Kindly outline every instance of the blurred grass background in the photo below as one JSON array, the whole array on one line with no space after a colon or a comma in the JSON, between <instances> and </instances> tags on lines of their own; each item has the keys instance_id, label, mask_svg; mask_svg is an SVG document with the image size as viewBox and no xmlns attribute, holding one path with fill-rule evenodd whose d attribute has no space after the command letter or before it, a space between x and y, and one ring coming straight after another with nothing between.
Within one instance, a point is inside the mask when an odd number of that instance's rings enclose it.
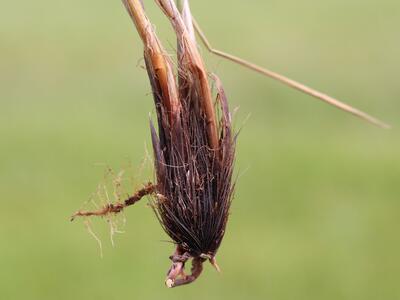
<instances>
[{"instance_id":1,"label":"blurred grass background","mask_svg":"<svg viewBox=\"0 0 400 300\"><path fill-rule=\"evenodd\" d=\"M214 46L251 60L315 87L385 120L395 127L389 131L381 130L277 83L203 52L209 68L223 79L232 108L241 106L236 118L237 128L243 127L238 146L237 171L240 175L228 230L218 257L223 272L219 275L208 265L203 275L194 285L167 291L163 282L173 248L149 208L142 202L127 211L126 234L116 236L116 248L111 248L106 222L94 221L93 228L103 240L104 257L100 258L96 242L87 233L81 221L70 223L67 217L87 200L103 177L106 164L117 170L130 160L136 171L145 155L144 144L149 144L148 115L153 109L149 86L141 59L142 47L134 28L120 1L43 1L30 2L10 1L4 3L0 12L0 186L2 207L0 211L0 299L293 299L400 299L400 238L399 234L400 156L399 124L400 2L391 0L259 1L192 1L192 10ZM148 12L172 54L175 41L168 24L152 1L145 1ZM153 175L147 170L137 174L136 186Z\"/></svg>"}]
</instances>

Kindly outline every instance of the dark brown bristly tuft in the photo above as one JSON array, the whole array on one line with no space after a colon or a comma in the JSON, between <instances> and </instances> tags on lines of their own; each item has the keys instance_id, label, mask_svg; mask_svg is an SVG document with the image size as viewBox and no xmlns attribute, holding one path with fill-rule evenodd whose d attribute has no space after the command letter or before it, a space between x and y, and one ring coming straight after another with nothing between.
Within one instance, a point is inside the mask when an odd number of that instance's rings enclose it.
<instances>
[{"instance_id":1,"label":"dark brown bristly tuft","mask_svg":"<svg viewBox=\"0 0 400 300\"><path fill-rule=\"evenodd\" d=\"M233 166L235 154L235 138L232 131L231 118L225 93L219 79L213 74L213 80L217 90L217 104L213 101L208 75L194 39L188 2L184 0L182 15L172 0L156 0L161 9L170 20L178 41L178 60L177 81L171 71L173 67L152 29L148 27L138 32L147 32L144 41L144 57L156 107L158 130L150 123L152 141L155 158L154 162L157 182L157 194L152 202L152 206L163 228L177 246L176 251L170 258L173 262L166 281L167 287L174 287L192 282L201 274L203 262L208 259L218 270L215 257L224 235L234 188L232 181ZM137 27L140 22L135 15L144 15L142 5L137 5L134 0L125 1ZM185 262L193 258L191 274L187 276L184 272ZM216 108L220 113L220 118L217 117ZM162 74L160 70L167 70Z\"/></svg>"},{"instance_id":2,"label":"dark brown bristly tuft","mask_svg":"<svg viewBox=\"0 0 400 300\"><path fill-rule=\"evenodd\" d=\"M141 0L123 0L144 44L144 57L156 108L158 129L150 122L151 135L154 153L154 165L156 176L156 184L149 183L130 197L121 203L109 204L95 211L78 211L73 215L72 220L77 217L102 216L119 213L125 208L134 204L146 195L153 195L152 206L161 225L176 245L176 250L170 258L173 262L166 279L167 287L174 287L190 283L197 279L203 268L203 264L207 259L219 271L215 256L224 236L234 189L232 177L235 154L235 136L232 130L231 117L226 96L220 81L215 75L210 76L207 72L196 45L188 1L183 1L182 13L177 8L173 0L155 0L170 21L177 37L178 43L177 71L174 72L174 65L169 59L144 11ZM185 263L192 258L191 274L185 274ZM213 99L209 79L215 83L217 99Z\"/></svg>"},{"instance_id":3,"label":"dark brown bristly tuft","mask_svg":"<svg viewBox=\"0 0 400 300\"><path fill-rule=\"evenodd\" d=\"M233 188L231 183L235 148L227 102L222 87L218 84L218 96L222 113L221 125L219 129L219 146L216 150L209 148L206 128L207 123L199 105L199 95L196 85L190 84L181 87L181 96L182 102L180 118L180 122L166 128L162 125L167 123L167 117L162 113L166 109L161 105L158 110L159 118L159 139L152 124L151 128L157 178L157 192L164 196L162 201L156 201L154 207L165 230L182 249L194 256L199 256L203 254L214 256L221 242L225 230ZM155 99L160 92L153 86ZM149 75L152 79L154 75L149 71ZM183 85L187 80L182 80ZM190 73L186 75L190 78Z\"/></svg>"}]
</instances>

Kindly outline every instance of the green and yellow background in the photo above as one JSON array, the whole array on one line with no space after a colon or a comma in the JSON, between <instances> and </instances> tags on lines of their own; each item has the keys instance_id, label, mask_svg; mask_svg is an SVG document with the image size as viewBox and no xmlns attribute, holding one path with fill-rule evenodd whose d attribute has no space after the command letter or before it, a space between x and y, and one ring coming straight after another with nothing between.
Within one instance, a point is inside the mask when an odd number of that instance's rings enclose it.
<instances>
[{"instance_id":1,"label":"green and yellow background","mask_svg":"<svg viewBox=\"0 0 400 300\"><path fill-rule=\"evenodd\" d=\"M106 165L118 171L130 161L135 179L128 192L153 176L150 162L142 172L139 165L150 149L148 118L154 111L149 85L142 61L142 46L134 27L120 1L43 1L4 1L0 12L0 299L192 299L357 300L400 299L400 121L400 2L391 0L344 0L192 1L192 10L213 45L315 87L391 123L393 130L379 129L277 83L202 51L209 70L218 74L224 83L232 109L240 107L235 116L236 129L242 128L238 142L236 171L239 177L227 232L218 256L223 273L219 274L208 265L199 280L191 286L168 290L163 283L173 248L145 201L127 210L125 233L115 236L115 248L111 246L107 223L93 219L93 229L102 240L104 256L100 257L96 241L88 234L82 221L68 222L71 213L82 206L103 179ZM168 22L152 1L144 1L150 17L169 52L173 55L176 42Z\"/></svg>"}]
</instances>

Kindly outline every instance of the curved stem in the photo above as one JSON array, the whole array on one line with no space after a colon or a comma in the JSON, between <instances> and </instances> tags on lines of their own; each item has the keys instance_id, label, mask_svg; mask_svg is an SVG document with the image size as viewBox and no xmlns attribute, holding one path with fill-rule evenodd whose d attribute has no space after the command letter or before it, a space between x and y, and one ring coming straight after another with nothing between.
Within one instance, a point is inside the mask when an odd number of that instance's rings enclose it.
<instances>
[{"instance_id":1,"label":"curved stem","mask_svg":"<svg viewBox=\"0 0 400 300\"><path fill-rule=\"evenodd\" d=\"M216 55L226 59L271 78L309 95L321 100L344 111L352 114L373 124L382 128L389 129L392 127L381 120L371 116L366 113L355 108L332 97L282 75L267 69L261 67L255 64L230 54L213 48L198 24L193 17L193 22L195 29L203 43L210 52Z\"/></svg>"}]
</instances>

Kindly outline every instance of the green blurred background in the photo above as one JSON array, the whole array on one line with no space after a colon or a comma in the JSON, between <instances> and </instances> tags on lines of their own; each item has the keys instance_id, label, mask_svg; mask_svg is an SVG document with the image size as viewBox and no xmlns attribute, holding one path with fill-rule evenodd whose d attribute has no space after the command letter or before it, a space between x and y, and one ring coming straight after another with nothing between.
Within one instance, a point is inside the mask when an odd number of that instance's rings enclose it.
<instances>
[{"instance_id":1,"label":"green blurred background","mask_svg":"<svg viewBox=\"0 0 400 300\"><path fill-rule=\"evenodd\" d=\"M233 108L241 106L235 117L237 128L242 128L238 146L236 171L239 177L228 230L218 256L222 272L218 275L209 265L196 284L168 291L163 284L173 248L145 201L127 210L125 233L115 236L116 247L112 249L106 222L97 220L93 221L93 228L102 240L104 257L100 257L97 243L86 231L82 221L70 223L68 217L86 201L103 179L107 164L117 171L129 162L135 176L133 188L152 176L150 163L142 172L140 166L149 144L148 115L154 111L149 87L141 58L142 46L131 22L120 1L4 1L0 14L0 188L1 194L0 225L0 299L7 299L361 299L400 299L400 238L399 234L400 156L399 121L400 1L386 0L192 1L192 10L214 46L246 58L315 87L385 120L395 127L389 131L379 129L277 83L203 52L210 70L217 73L223 81ZM152 1L145 1L150 16L171 55L176 44L168 23Z\"/></svg>"}]
</instances>

